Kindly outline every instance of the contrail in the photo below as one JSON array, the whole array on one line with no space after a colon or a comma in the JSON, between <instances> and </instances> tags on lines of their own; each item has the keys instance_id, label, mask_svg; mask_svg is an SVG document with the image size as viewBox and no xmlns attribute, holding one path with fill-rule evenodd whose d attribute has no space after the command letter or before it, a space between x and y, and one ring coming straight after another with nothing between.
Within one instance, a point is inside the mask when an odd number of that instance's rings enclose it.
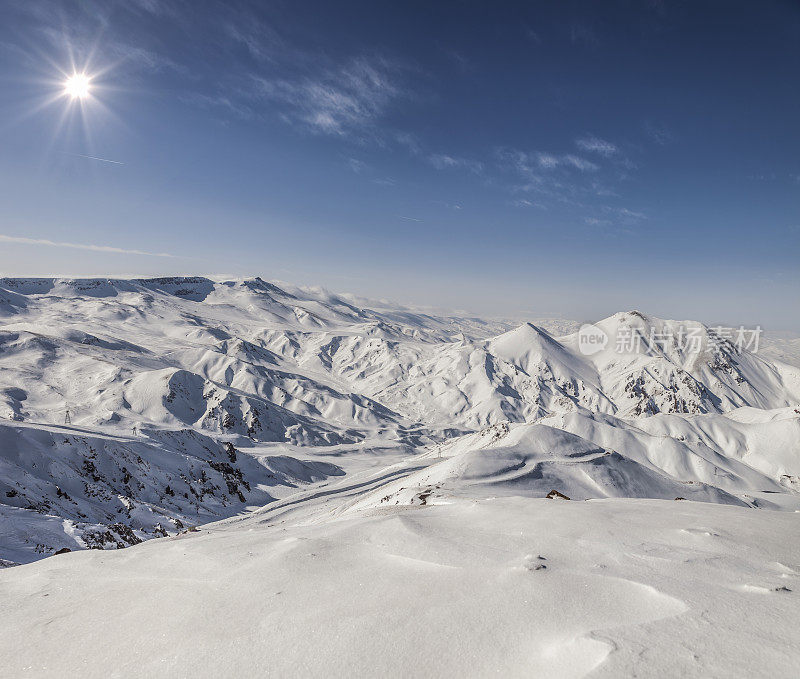
<instances>
[{"instance_id":1,"label":"contrail","mask_svg":"<svg viewBox=\"0 0 800 679\"><path fill-rule=\"evenodd\" d=\"M17 243L22 244L87 250L99 252L139 255L156 257L175 258L179 256L167 253L158 253L150 252L134 249L127 249L110 246L52 241L48 239L43 239L11 236L0 234L0 242Z\"/></svg>"},{"instance_id":2,"label":"contrail","mask_svg":"<svg viewBox=\"0 0 800 679\"><path fill-rule=\"evenodd\" d=\"M409 221L420 222L420 224L423 220L411 217L406 216L398 215L398 218Z\"/></svg>"},{"instance_id":3,"label":"contrail","mask_svg":"<svg viewBox=\"0 0 800 679\"><path fill-rule=\"evenodd\" d=\"M61 152L67 155L89 159L95 160L108 163L123 165L125 164L124 162L88 155L73 153Z\"/></svg>"}]
</instances>

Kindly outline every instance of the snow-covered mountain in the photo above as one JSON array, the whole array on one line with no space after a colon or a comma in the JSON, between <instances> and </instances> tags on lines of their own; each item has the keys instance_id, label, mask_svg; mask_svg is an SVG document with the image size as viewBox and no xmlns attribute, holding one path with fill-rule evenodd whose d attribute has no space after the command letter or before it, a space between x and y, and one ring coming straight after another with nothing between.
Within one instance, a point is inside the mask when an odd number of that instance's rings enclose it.
<instances>
[{"instance_id":1,"label":"snow-covered mountain","mask_svg":"<svg viewBox=\"0 0 800 679\"><path fill-rule=\"evenodd\" d=\"M478 487L494 493L542 497L552 489L572 498L611 497L684 498L749 506L790 506L800 488L800 369L744 349L697 322L661 320L635 311L619 313L594 325L613 340L601 351L582 353L577 323L542 319L521 323L429 314L384 303L373 305L322 290L280 287L260 279L223 281L194 277L146 279L0 279L0 520L0 558L9 563L28 561L67 548L124 546L265 505L299 487L351 472L351 461L413 454L425 468L355 501L355 507L401 504ZM617 347L614 337L637 337L638 347ZM678 340L684 332L697 340L689 349Z\"/></svg>"}]
</instances>

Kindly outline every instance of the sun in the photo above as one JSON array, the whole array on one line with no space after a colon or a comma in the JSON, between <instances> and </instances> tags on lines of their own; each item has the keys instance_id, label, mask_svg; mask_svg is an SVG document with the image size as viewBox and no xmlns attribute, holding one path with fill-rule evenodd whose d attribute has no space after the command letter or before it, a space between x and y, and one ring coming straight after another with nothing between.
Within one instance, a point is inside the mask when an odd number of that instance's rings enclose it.
<instances>
[{"instance_id":1,"label":"sun","mask_svg":"<svg viewBox=\"0 0 800 679\"><path fill-rule=\"evenodd\" d=\"M90 77L83 73L75 73L64 82L64 94L73 99L82 99L88 97L90 93Z\"/></svg>"}]
</instances>

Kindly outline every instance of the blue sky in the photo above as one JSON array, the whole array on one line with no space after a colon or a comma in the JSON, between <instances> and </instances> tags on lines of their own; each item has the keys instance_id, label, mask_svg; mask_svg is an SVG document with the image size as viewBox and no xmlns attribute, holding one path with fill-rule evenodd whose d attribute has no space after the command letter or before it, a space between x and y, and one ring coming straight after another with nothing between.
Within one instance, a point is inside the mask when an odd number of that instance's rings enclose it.
<instances>
[{"instance_id":1,"label":"blue sky","mask_svg":"<svg viewBox=\"0 0 800 679\"><path fill-rule=\"evenodd\" d=\"M200 2L161 0L42 2L5 0L0 6L0 271L7 275L116 275L185 274L256 275L411 303L500 315L558 315L590 320L634 306L662 316L800 330L800 132L800 5L795 2L438 2ZM75 68L92 76L91 97L78 103L63 96L63 81Z\"/></svg>"}]
</instances>

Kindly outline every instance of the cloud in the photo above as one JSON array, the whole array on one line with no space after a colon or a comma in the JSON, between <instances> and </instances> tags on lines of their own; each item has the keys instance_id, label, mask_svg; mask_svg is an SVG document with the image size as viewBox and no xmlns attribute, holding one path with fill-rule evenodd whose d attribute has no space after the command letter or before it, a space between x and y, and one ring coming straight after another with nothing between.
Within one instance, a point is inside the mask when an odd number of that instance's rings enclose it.
<instances>
[{"instance_id":1,"label":"cloud","mask_svg":"<svg viewBox=\"0 0 800 679\"><path fill-rule=\"evenodd\" d=\"M444 154L433 154L428 157L428 162L436 168L440 170L452 168L459 168L466 169L476 174L480 174L483 170L483 165L481 162L459 157L456 157Z\"/></svg>"},{"instance_id":2,"label":"cloud","mask_svg":"<svg viewBox=\"0 0 800 679\"><path fill-rule=\"evenodd\" d=\"M573 44L577 45L579 44L590 47L596 47L600 42L596 34L592 28L583 24L573 24L570 28L570 39Z\"/></svg>"},{"instance_id":3,"label":"cloud","mask_svg":"<svg viewBox=\"0 0 800 679\"><path fill-rule=\"evenodd\" d=\"M99 252L136 255L157 257L174 258L179 256L166 253L156 253L132 249L127 249L110 246L51 241L47 239L36 239L32 238L11 236L0 234L0 242L14 243L21 244L85 250Z\"/></svg>"},{"instance_id":4,"label":"cloud","mask_svg":"<svg viewBox=\"0 0 800 679\"><path fill-rule=\"evenodd\" d=\"M599 169L598 165L584 158L570 154L560 156L556 156L548 153L537 153L537 162L539 167L546 170L553 169L560 167L571 167L583 171L595 171Z\"/></svg>"},{"instance_id":5,"label":"cloud","mask_svg":"<svg viewBox=\"0 0 800 679\"><path fill-rule=\"evenodd\" d=\"M512 202L511 204L515 207L523 208L534 207L545 210L547 209L546 206L541 203L524 199L520 199Z\"/></svg>"},{"instance_id":6,"label":"cloud","mask_svg":"<svg viewBox=\"0 0 800 679\"><path fill-rule=\"evenodd\" d=\"M559 158L551 154L539 153L529 153L517 149L497 148L495 153L502 170L518 175L523 183L510 187L512 191L535 192L558 200L565 193L573 192L571 187L565 186L560 178L547 171L559 166Z\"/></svg>"},{"instance_id":7,"label":"cloud","mask_svg":"<svg viewBox=\"0 0 800 679\"><path fill-rule=\"evenodd\" d=\"M624 223L630 223L642 220L648 219L647 215L641 212L631 210L624 207L614 207L606 206L602 209L607 213L613 214L620 218Z\"/></svg>"},{"instance_id":8,"label":"cloud","mask_svg":"<svg viewBox=\"0 0 800 679\"><path fill-rule=\"evenodd\" d=\"M617 197L619 194L598 181L593 181L591 184L590 189L593 194L600 197Z\"/></svg>"},{"instance_id":9,"label":"cloud","mask_svg":"<svg viewBox=\"0 0 800 679\"><path fill-rule=\"evenodd\" d=\"M463 210L462 205L455 203L451 203L446 201L438 200L431 200L430 202L434 204L442 206L448 209L457 210Z\"/></svg>"},{"instance_id":10,"label":"cloud","mask_svg":"<svg viewBox=\"0 0 800 679\"><path fill-rule=\"evenodd\" d=\"M545 169L549 169L556 168L559 164L559 159L555 156L549 154L539 153L537 157L538 162L539 166Z\"/></svg>"},{"instance_id":11,"label":"cloud","mask_svg":"<svg viewBox=\"0 0 800 679\"><path fill-rule=\"evenodd\" d=\"M356 158L351 157L346 159L349 166L354 173L358 174L362 173L369 168L366 163Z\"/></svg>"},{"instance_id":12,"label":"cloud","mask_svg":"<svg viewBox=\"0 0 800 679\"><path fill-rule=\"evenodd\" d=\"M443 49L442 50L446 57L457 66L458 69L465 73L474 70L474 67L471 61L462 53L454 49Z\"/></svg>"},{"instance_id":13,"label":"cloud","mask_svg":"<svg viewBox=\"0 0 800 679\"><path fill-rule=\"evenodd\" d=\"M647 136L658 145L667 145L675 140L673 133L664 127L647 121L644 125L644 131Z\"/></svg>"},{"instance_id":14,"label":"cloud","mask_svg":"<svg viewBox=\"0 0 800 679\"><path fill-rule=\"evenodd\" d=\"M612 146L616 155L610 162L594 162L582 156L568 153L560 154L537 151L531 152L502 147L495 150L499 170L517 176L517 182L506 186L513 193L525 193L527 197L517 197L508 204L520 208L553 208L557 202L564 209L571 210L575 218L593 226L632 225L647 218L647 214L623 207L612 207L598 203L598 199L619 197L615 184L624 178L619 171L619 165L626 165L616 146L598 138L590 136L577 138L575 143L584 142L589 152L596 152L604 159ZM599 212L606 214L599 216L591 214Z\"/></svg>"},{"instance_id":15,"label":"cloud","mask_svg":"<svg viewBox=\"0 0 800 679\"><path fill-rule=\"evenodd\" d=\"M589 137L578 138L575 142L578 147L583 150L588 152L597 153L605 157L609 157L618 153L618 147L612 143L594 136L587 136Z\"/></svg>"},{"instance_id":16,"label":"cloud","mask_svg":"<svg viewBox=\"0 0 800 679\"><path fill-rule=\"evenodd\" d=\"M523 31L526 38L531 42L539 46L542 42L540 35L529 26L523 26Z\"/></svg>"},{"instance_id":17,"label":"cloud","mask_svg":"<svg viewBox=\"0 0 800 679\"><path fill-rule=\"evenodd\" d=\"M520 150L500 147L495 150L495 154L501 165L514 171L530 179L533 175L540 179L534 172L533 167L534 160L530 154Z\"/></svg>"},{"instance_id":18,"label":"cloud","mask_svg":"<svg viewBox=\"0 0 800 679\"><path fill-rule=\"evenodd\" d=\"M405 93L390 79L397 69L383 59L370 60L360 56L337 69L331 70L317 77L308 77L298 80L254 78L259 96L284 106L284 118L290 122L299 124L317 133L344 136L360 128L369 127L383 114L393 100L400 98Z\"/></svg>"},{"instance_id":19,"label":"cloud","mask_svg":"<svg viewBox=\"0 0 800 679\"><path fill-rule=\"evenodd\" d=\"M216 108L225 110L243 120L251 120L255 118L256 114L254 110L248 106L225 95L207 95L199 93L190 93L179 97L182 101L205 108Z\"/></svg>"},{"instance_id":20,"label":"cloud","mask_svg":"<svg viewBox=\"0 0 800 679\"><path fill-rule=\"evenodd\" d=\"M111 22L108 3L89 4L80 11L76 2L72 13L62 16L64 3L49 5L45 3L26 3L30 5L38 5L39 16L34 30L37 42L47 42L55 51L68 56L72 62L88 69L96 75L116 72L122 66L154 72L173 71L191 79L193 71L156 50L145 46L146 42L158 44L151 36L137 36L136 44L128 43L129 33L113 33L115 24ZM160 20L173 11L163 3L141 1L138 6L133 3L126 4L125 9L163 15Z\"/></svg>"},{"instance_id":21,"label":"cloud","mask_svg":"<svg viewBox=\"0 0 800 679\"><path fill-rule=\"evenodd\" d=\"M422 155L422 148L420 143L416 136L408 132L396 132L394 136L397 143L404 147L413 155Z\"/></svg>"},{"instance_id":22,"label":"cloud","mask_svg":"<svg viewBox=\"0 0 800 679\"><path fill-rule=\"evenodd\" d=\"M403 220L417 222L421 223L424 221L422 220L417 218L406 216L401 215L397 215L397 217Z\"/></svg>"},{"instance_id":23,"label":"cloud","mask_svg":"<svg viewBox=\"0 0 800 679\"><path fill-rule=\"evenodd\" d=\"M128 0L127 5L129 9L139 9L151 14L158 16L165 15L173 13L173 7L162 0Z\"/></svg>"},{"instance_id":24,"label":"cloud","mask_svg":"<svg viewBox=\"0 0 800 679\"><path fill-rule=\"evenodd\" d=\"M108 53L112 55L122 62L132 64L153 72L158 72L169 70L187 76L190 72L188 68L157 52L138 46L131 45L121 41L115 41L107 47Z\"/></svg>"},{"instance_id":25,"label":"cloud","mask_svg":"<svg viewBox=\"0 0 800 679\"><path fill-rule=\"evenodd\" d=\"M647 219L647 215L643 213L630 210L626 208L620 208L616 211L620 216L624 218L638 220Z\"/></svg>"},{"instance_id":26,"label":"cloud","mask_svg":"<svg viewBox=\"0 0 800 679\"><path fill-rule=\"evenodd\" d=\"M561 163L565 165L570 165L582 171L596 171L599 166L592 162L577 156L571 155L562 156Z\"/></svg>"},{"instance_id":27,"label":"cloud","mask_svg":"<svg viewBox=\"0 0 800 679\"><path fill-rule=\"evenodd\" d=\"M242 45L254 60L262 62L273 62L286 55L288 47L283 39L270 27L250 16L248 22L248 27L244 28L233 24L228 24L225 28L225 34L235 43Z\"/></svg>"}]
</instances>

